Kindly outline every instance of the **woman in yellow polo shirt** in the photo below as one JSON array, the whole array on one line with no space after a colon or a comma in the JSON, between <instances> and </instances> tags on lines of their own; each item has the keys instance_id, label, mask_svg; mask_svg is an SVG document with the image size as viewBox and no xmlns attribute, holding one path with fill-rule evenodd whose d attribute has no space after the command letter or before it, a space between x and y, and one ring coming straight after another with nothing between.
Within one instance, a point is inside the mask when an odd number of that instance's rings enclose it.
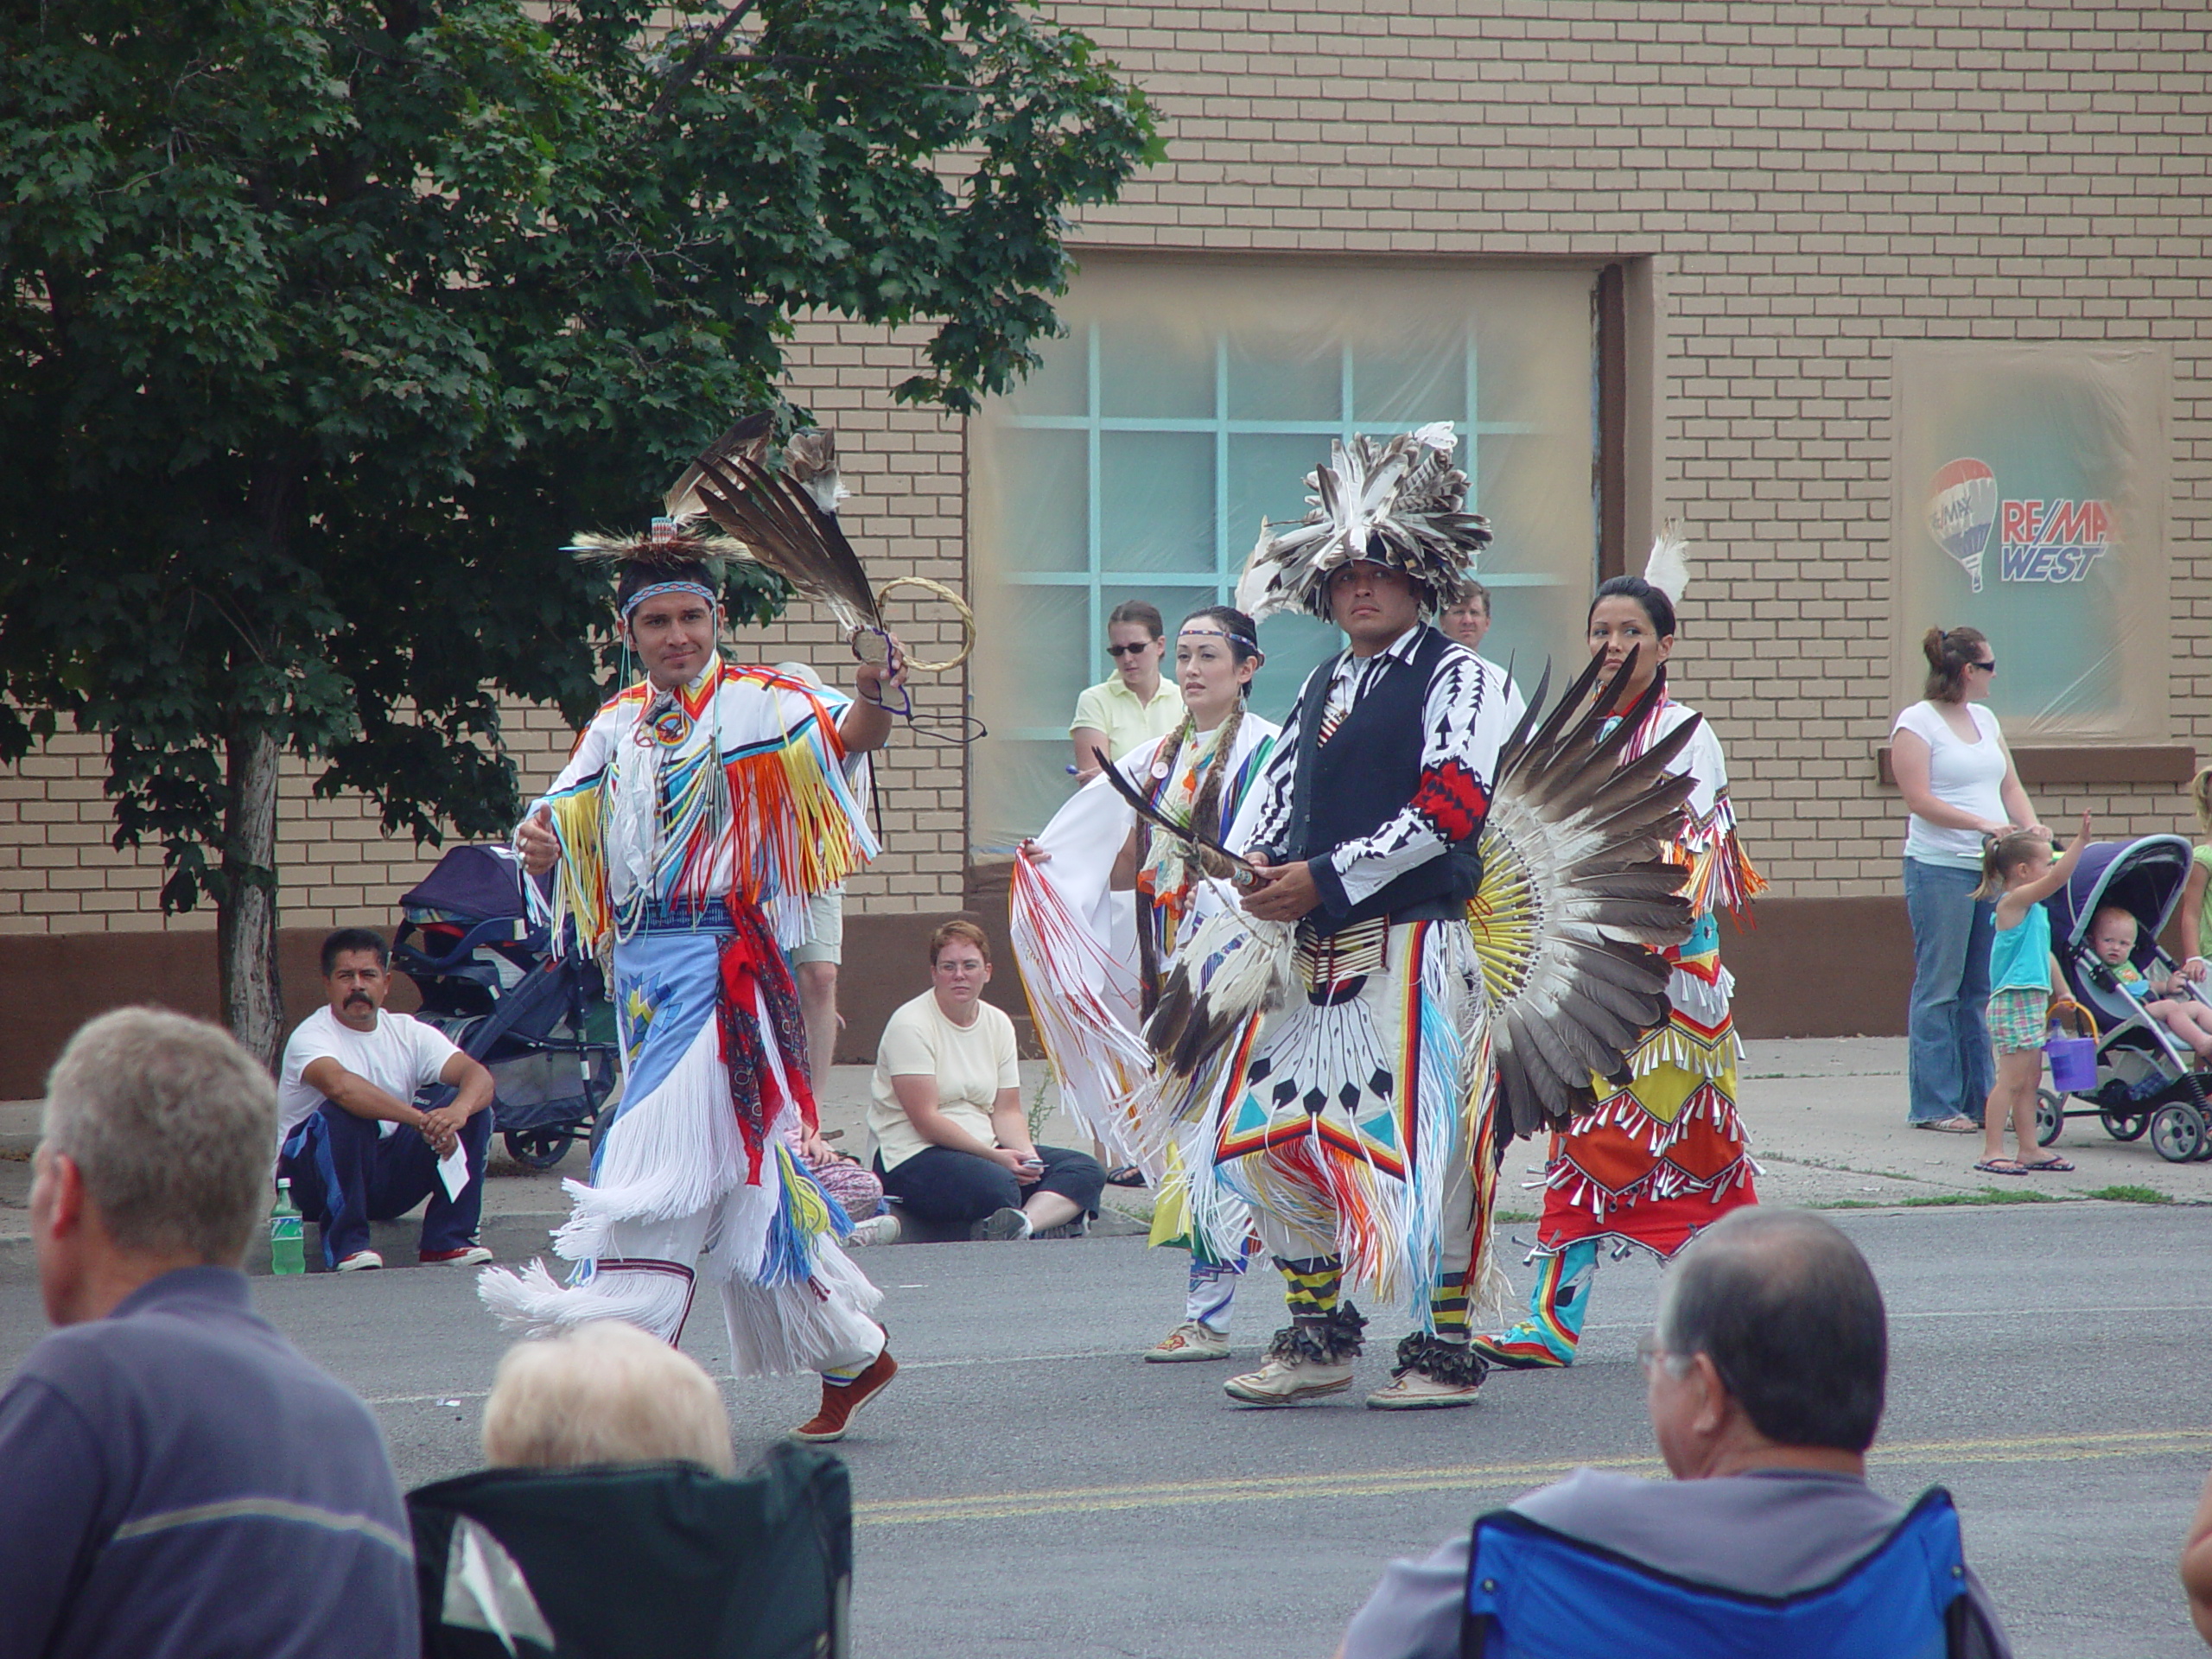
<instances>
[{"instance_id":1,"label":"woman in yellow polo shirt","mask_svg":"<svg viewBox=\"0 0 2212 1659\"><path fill-rule=\"evenodd\" d=\"M1094 752L1103 749L1109 760L1117 760L1142 743L1166 736L1179 726L1185 709L1178 686L1163 679L1161 666L1165 653L1164 623L1159 609L1147 601L1131 600L1117 605L1108 618L1109 652L1115 663L1116 674L1082 692L1070 728L1077 779L1086 783L1100 772Z\"/></svg>"}]
</instances>

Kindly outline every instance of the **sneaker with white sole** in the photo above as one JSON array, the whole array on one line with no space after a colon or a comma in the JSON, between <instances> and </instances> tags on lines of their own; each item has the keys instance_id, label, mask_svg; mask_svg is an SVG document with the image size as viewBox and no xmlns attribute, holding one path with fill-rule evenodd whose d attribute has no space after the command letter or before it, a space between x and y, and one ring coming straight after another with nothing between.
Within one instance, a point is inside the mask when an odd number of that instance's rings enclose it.
<instances>
[{"instance_id":1,"label":"sneaker with white sole","mask_svg":"<svg viewBox=\"0 0 2212 1659\"><path fill-rule=\"evenodd\" d=\"M1160 1342L1142 1356L1149 1363L1179 1363L1228 1359L1230 1347L1225 1333L1219 1332L1200 1321L1186 1321L1174 1328Z\"/></svg>"},{"instance_id":2,"label":"sneaker with white sole","mask_svg":"<svg viewBox=\"0 0 2212 1659\"><path fill-rule=\"evenodd\" d=\"M372 1249L364 1249L346 1256L337 1263L335 1270L341 1273L381 1269L385 1264L379 1254Z\"/></svg>"},{"instance_id":3,"label":"sneaker with white sole","mask_svg":"<svg viewBox=\"0 0 2212 1659\"><path fill-rule=\"evenodd\" d=\"M901 1226L898 1216L887 1213L868 1218L855 1224L846 1243L849 1247L897 1244L901 1236Z\"/></svg>"},{"instance_id":4,"label":"sneaker with white sole","mask_svg":"<svg viewBox=\"0 0 2212 1659\"><path fill-rule=\"evenodd\" d=\"M1001 1209L976 1224L971 1238L999 1242L1026 1240L1031 1236L1033 1229L1031 1220L1022 1210L1010 1206Z\"/></svg>"},{"instance_id":5,"label":"sneaker with white sole","mask_svg":"<svg viewBox=\"0 0 2212 1659\"><path fill-rule=\"evenodd\" d=\"M442 1265L471 1266L491 1262L495 1259L493 1252L479 1243L472 1242L467 1245L450 1249L439 1251L418 1250L418 1262L423 1265Z\"/></svg>"}]
</instances>

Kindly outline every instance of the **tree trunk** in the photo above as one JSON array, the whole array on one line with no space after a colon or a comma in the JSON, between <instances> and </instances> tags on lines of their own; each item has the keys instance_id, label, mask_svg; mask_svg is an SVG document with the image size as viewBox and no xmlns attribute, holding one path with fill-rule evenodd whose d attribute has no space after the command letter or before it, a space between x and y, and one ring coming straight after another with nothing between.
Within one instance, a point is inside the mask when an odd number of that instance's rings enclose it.
<instances>
[{"instance_id":1,"label":"tree trunk","mask_svg":"<svg viewBox=\"0 0 2212 1659\"><path fill-rule=\"evenodd\" d=\"M226 745L227 800L217 909L220 994L224 1021L241 1046L273 1070L281 1048L283 1015L276 953L276 849L280 747L273 732L257 729L230 737Z\"/></svg>"}]
</instances>

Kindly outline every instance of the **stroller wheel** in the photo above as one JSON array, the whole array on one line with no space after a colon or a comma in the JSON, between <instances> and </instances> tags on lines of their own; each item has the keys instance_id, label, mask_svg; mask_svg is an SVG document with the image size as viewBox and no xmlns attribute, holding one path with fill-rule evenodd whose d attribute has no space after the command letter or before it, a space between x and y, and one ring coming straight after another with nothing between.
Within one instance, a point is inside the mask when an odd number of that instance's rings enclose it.
<instances>
[{"instance_id":1,"label":"stroller wheel","mask_svg":"<svg viewBox=\"0 0 2212 1659\"><path fill-rule=\"evenodd\" d=\"M2038 1089L2036 1118L2037 1145L2047 1147L2058 1139L2064 1128L2064 1096L2047 1089Z\"/></svg>"},{"instance_id":2,"label":"stroller wheel","mask_svg":"<svg viewBox=\"0 0 2212 1659\"><path fill-rule=\"evenodd\" d=\"M533 1169L548 1169L557 1164L567 1153L575 1138L574 1132L567 1128L504 1131L502 1137L508 1154L518 1162Z\"/></svg>"},{"instance_id":3,"label":"stroller wheel","mask_svg":"<svg viewBox=\"0 0 2212 1659\"><path fill-rule=\"evenodd\" d=\"M2100 1112L2101 1120L2107 1133L2114 1139L2124 1141L2130 1141L2140 1139L2149 1127L2150 1115L2143 1112L2127 1113L2106 1109Z\"/></svg>"},{"instance_id":4,"label":"stroller wheel","mask_svg":"<svg viewBox=\"0 0 2212 1659\"><path fill-rule=\"evenodd\" d=\"M2159 1108L2151 1116L2149 1128L2152 1145L2162 1159L2173 1163L2185 1163L2201 1156L2208 1145L2203 1116L2192 1103L2175 1103Z\"/></svg>"}]
</instances>

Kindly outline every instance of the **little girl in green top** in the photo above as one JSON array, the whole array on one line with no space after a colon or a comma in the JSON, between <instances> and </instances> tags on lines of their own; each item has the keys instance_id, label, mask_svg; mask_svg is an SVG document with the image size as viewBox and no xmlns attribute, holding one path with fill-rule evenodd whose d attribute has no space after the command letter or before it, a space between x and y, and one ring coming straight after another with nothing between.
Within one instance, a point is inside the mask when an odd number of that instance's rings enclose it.
<instances>
[{"instance_id":1,"label":"little girl in green top","mask_svg":"<svg viewBox=\"0 0 2212 1659\"><path fill-rule=\"evenodd\" d=\"M1985 1108L1985 1151L1975 1169L1993 1174L2022 1175L2033 1171L2070 1172L2075 1166L2061 1155L2035 1158L2037 1088L2042 1078L2045 1021L2054 987L2063 987L2052 957L2050 919L2043 900L2065 884L2088 840L2091 816L2083 813L2077 839L2054 861L2051 845L2040 830L2014 830L1989 839L1985 849L1982 881L1974 898L1996 898L1987 1023L1995 1051L1998 1076ZM2014 1128L2017 1157L2004 1156L2004 1131L2008 1115Z\"/></svg>"}]
</instances>

